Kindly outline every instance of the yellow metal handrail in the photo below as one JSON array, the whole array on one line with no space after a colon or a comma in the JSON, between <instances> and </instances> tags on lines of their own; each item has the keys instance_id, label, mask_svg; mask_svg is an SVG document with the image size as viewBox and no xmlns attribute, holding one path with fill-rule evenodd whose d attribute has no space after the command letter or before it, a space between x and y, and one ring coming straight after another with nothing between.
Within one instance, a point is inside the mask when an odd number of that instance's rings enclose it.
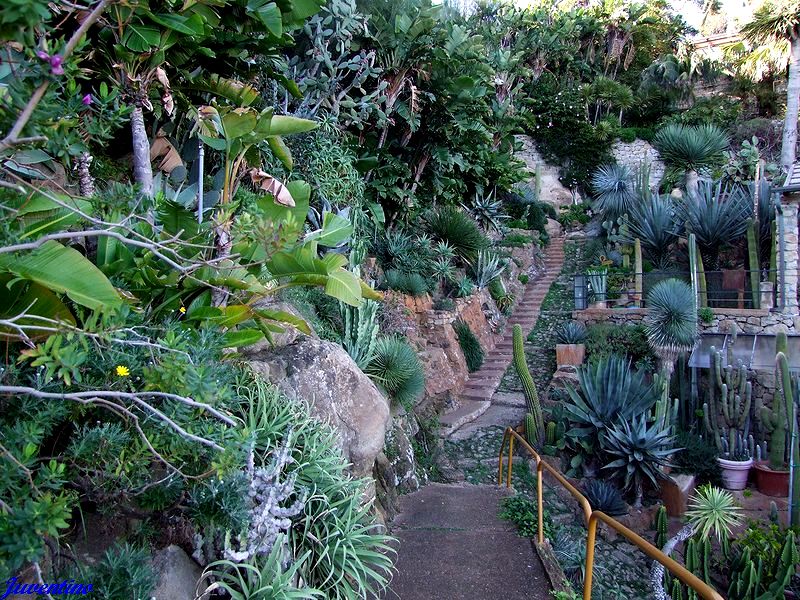
<instances>
[{"instance_id":1,"label":"yellow metal handrail","mask_svg":"<svg viewBox=\"0 0 800 600\"><path fill-rule=\"evenodd\" d=\"M498 486L503 484L503 461L506 445L508 445L508 456L505 482L507 487L511 487L513 453L515 439L532 457L536 463L538 522L537 540L539 544L544 544L543 513L543 471L547 471L574 497L582 509L587 527L586 558L583 596L583 600L591 600L596 537L598 521L603 522L638 548L650 558L659 562L684 584L691 588L704 600L725 600L722 596L711 587L688 570L637 534L616 520L600 511L594 511L586 498L558 470L547 463L541 457L518 432L509 427L505 432L499 455Z\"/></svg>"}]
</instances>

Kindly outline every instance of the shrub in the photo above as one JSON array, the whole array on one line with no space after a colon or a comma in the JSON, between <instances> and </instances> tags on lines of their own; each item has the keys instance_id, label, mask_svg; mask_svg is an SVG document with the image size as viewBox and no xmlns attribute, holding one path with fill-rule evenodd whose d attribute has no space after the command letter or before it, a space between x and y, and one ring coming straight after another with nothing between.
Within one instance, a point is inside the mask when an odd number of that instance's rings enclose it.
<instances>
[{"instance_id":1,"label":"shrub","mask_svg":"<svg viewBox=\"0 0 800 600\"><path fill-rule=\"evenodd\" d=\"M518 275L518 281L524 285L527 285L530 279L529 275L524 273Z\"/></svg>"},{"instance_id":2,"label":"shrub","mask_svg":"<svg viewBox=\"0 0 800 600\"><path fill-rule=\"evenodd\" d=\"M536 502L523 495L517 495L512 497L502 499L501 508L499 515L501 519L510 521L516 525L519 535L523 537L535 538L538 534L538 514ZM546 511L543 517L543 522L544 536L551 538L553 526L552 520Z\"/></svg>"},{"instance_id":3,"label":"shrub","mask_svg":"<svg viewBox=\"0 0 800 600\"><path fill-rule=\"evenodd\" d=\"M478 339L465 322L461 320L457 320L453 326L466 361L467 367L469 372L477 371L482 365L484 358L484 352Z\"/></svg>"},{"instance_id":4,"label":"shrub","mask_svg":"<svg viewBox=\"0 0 800 600\"><path fill-rule=\"evenodd\" d=\"M520 248L532 243L531 237L527 235L519 233L510 233L497 243L498 246Z\"/></svg>"},{"instance_id":5,"label":"shrub","mask_svg":"<svg viewBox=\"0 0 800 600\"><path fill-rule=\"evenodd\" d=\"M467 297L473 294L475 287L474 282L466 275L465 275L456 280L454 287L454 293L456 297L463 298Z\"/></svg>"},{"instance_id":6,"label":"shrub","mask_svg":"<svg viewBox=\"0 0 800 600\"><path fill-rule=\"evenodd\" d=\"M591 219L590 212L592 207L587 203L582 203L578 204L572 204L567 207L562 206L560 214L558 216L558 220L561 225L566 228L575 227L579 225L587 224Z\"/></svg>"},{"instance_id":7,"label":"shrub","mask_svg":"<svg viewBox=\"0 0 800 600\"><path fill-rule=\"evenodd\" d=\"M721 470L717 460L719 453L714 443L700 437L694 433L681 431L677 436L677 446L681 449L676 452L672 459L675 472L692 474L696 475L698 484L721 485Z\"/></svg>"},{"instance_id":8,"label":"shrub","mask_svg":"<svg viewBox=\"0 0 800 600\"><path fill-rule=\"evenodd\" d=\"M515 298L513 294L507 292L500 278L495 278L490 283L488 287L489 292L497 307L503 314L508 314L513 306Z\"/></svg>"},{"instance_id":9,"label":"shrub","mask_svg":"<svg viewBox=\"0 0 800 600\"><path fill-rule=\"evenodd\" d=\"M698 308L698 316L700 320L704 323L709 324L713 321L714 314L712 308L705 306L707 307L702 307Z\"/></svg>"},{"instance_id":10,"label":"shrub","mask_svg":"<svg viewBox=\"0 0 800 600\"><path fill-rule=\"evenodd\" d=\"M454 250L456 254L464 260L471 263L476 259L479 251L488 247L489 242L476 223L466 214L457 208L450 206L446 206L429 213L426 218L428 229L435 238L449 244Z\"/></svg>"},{"instance_id":11,"label":"shrub","mask_svg":"<svg viewBox=\"0 0 800 600\"><path fill-rule=\"evenodd\" d=\"M373 380L386 390L391 398L409 409L423 393L425 384L424 371L416 353L407 341L397 336L390 336L379 339L375 347L374 356L365 371Z\"/></svg>"},{"instance_id":12,"label":"shrub","mask_svg":"<svg viewBox=\"0 0 800 600\"><path fill-rule=\"evenodd\" d=\"M384 284L389 289L413 296L421 296L429 292L428 283L420 273L410 272L405 272L392 269L393 270L386 271Z\"/></svg>"},{"instance_id":13,"label":"shrub","mask_svg":"<svg viewBox=\"0 0 800 600\"><path fill-rule=\"evenodd\" d=\"M642 367L655 365L657 360L648 343L644 327L640 325L627 325L619 326L607 324L596 324L588 327L585 341L587 357L590 361L598 360L614 354L626 356L636 365Z\"/></svg>"},{"instance_id":14,"label":"shrub","mask_svg":"<svg viewBox=\"0 0 800 600\"><path fill-rule=\"evenodd\" d=\"M601 511L610 516L619 516L628 514L628 507L623 498L619 489L611 483L603 480L595 479L590 479L583 486L582 491L593 510Z\"/></svg>"},{"instance_id":15,"label":"shrub","mask_svg":"<svg viewBox=\"0 0 800 600\"><path fill-rule=\"evenodd\" d=\"M93 566L80 569L80 579L92 583L92 590L91 597L103 600L122 600L126 598L149 598L155 586L155 575L151 566L149 552L142 548L137 548L126 543L119 545L113 546L106 551L99 563Z\"/></svg>"},{"instance_id":16,"label":"shrub","mask_svg":"<svg viewBox=\"0 0 800 600\"><path fill-rule=\"evenodd\" d=\"M455 302L451 298L443 297L435 300L433 304L434 310L445 311L452 311L455 307Z\"/></svg>"}]
</instances>

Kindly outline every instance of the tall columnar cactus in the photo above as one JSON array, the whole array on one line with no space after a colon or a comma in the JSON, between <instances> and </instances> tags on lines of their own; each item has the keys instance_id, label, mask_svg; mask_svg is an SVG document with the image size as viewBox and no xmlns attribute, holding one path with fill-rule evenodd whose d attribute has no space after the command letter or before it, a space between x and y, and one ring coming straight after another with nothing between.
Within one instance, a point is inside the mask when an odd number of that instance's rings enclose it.
<instances>
[{"instance_id":1,"label":"tall columnar cactus","mask_svg":"<svg viewBox=\"0 0 800 600\"><path fill-rule=\"evenodd\" d=\"M527 366L524 349L522 329L520 325L513 325L513 364L522 384L527 406L527 412L530 418L526 417L526 433L529 443L535 446L541 446L545 436L543 416L535 384ZM529 429L529 422L532 427Z\"/></svg>"},{"instance_id":2,"label":"tall columnar cactus","mask_svg":"<svg viewBox=\"0 0 800 600\"><path fill-rule=\"evenodd\" d=\"M775 290L777 283L777 257L778 251L777 228L777 219L772 221L771 238L771 248L769 268L769 280L772 285L772 289Z\"/></svg>"},{"instance_id":3,"label":"tall columnar cactus","mask_svg":"<svg viewBox=\"0 0 800 600\"><path fill-rule=\"evenodd\" d=\"M636 238L634 242L634 270L636 302L637 306L641 305L643 290L643 267L641 243L640 239Z\"/></svg>"},{"instance_id":4,"label":"tall columnar cactus","mask_svg":"<svg viewBox=\"0 0 800 600\"><path fill-rule=\"evenodd\" d=\"M755 220L751 220L747 229L747 237L748 253L750 276L751 294L752 298L753 308L760 308L760 264L758 254L758 240L756 234L756 224Z\"/></svg>"},{"instance_id":5,"label":"tall columnar cactus","mask_svg":"<svg viewBox=\"0 0 800 600\"><path fill-rule=\"evenodd\" d=\"M783 469L786 463L787 441L787 431L791 418L792 396L792 383L785 351L786 347L786 333L779 333L775 344L779 349L776 358L776 388L771 408L763 406L761 398L757 400L757 414L762 430L770 435L769 450L769 467L776 470Z\"/></svg>"},{"instance_id":6,"label":"tall columnar cactus","mask_svg":"<svg viewBox=\"0 0 800 600\"><path fill-rule=\"evenodd\" d=\"M656 516L656 520L655 527L656 525L655 545L659 550L663 549L668 540L668 519L666 507L662 505L658 509Z\"/></svg>"},{"instance_id":7,"label":"tall columnar cactus","mask_svg":"<svg viewBox=\"0 0 800 600\"><path fill-rule=\"evenodd\" d=\"M711 546L709 536L699 536L695 535L687 541L685 548L685 560L686 568L698 577L709 583L711 575Z\"/></svg>"},{"instance_id":8,"label":"tall columnar cactus","mask_svg":"<svg viewBox=\"0 0 800 600\"><path fill-rule=\"evenodd\" d=\"M679 408L679 399L676 398L671 401L663 394L657 401L654 407L654 421L660 424L660 429L673 432L677 424Z\"/></svg>"},{"instance_id":9,"label":"tall columnar cactus","mask_svg":"<svg viewBox=\"0 0 800 600\"><path fill-rule=\"evenodd\" d=\"M697 256L697 271L699 298L699 307L708 307L708 298L707 285L702 257L698 251Z\"/></svg>"},{"instance_id":10,"label":"tall columnar cactus","mask_svg":"<svg viewBox=\"0 0 800 600\"><path fill-rule=\"evenodd\" d=\"M720 454L726 454L731 457L748 453L747 443L750 426L750 413L752 394L752 384L747 378L747 370L740 360L736 369L732 365L732 354L728 354L728 367L722 368L722 353L712 346L710 350L710 361L708 395L708 401L703 406L705 428L713 436Z\"/></svg>"},{"instance_id":11,"label":"tall columnar cactus","mask_svg":"<svg viewBox=\"0 0 800 600\"><path fill-rule=\"evenodd\" d=\"M545 441L546 445L550 446L554 446L556 444L557 424L553 421L549 421L546 425L545 437Z\"/></svg>"}]
</instances>

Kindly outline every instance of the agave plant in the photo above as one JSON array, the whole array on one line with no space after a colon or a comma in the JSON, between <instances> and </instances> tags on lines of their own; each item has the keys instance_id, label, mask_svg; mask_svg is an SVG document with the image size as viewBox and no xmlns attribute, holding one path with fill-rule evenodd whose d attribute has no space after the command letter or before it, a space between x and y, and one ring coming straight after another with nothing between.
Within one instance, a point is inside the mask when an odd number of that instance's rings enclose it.
<instances>
[{"instance_id":1,"label":"agave plant","mask_svg":"<svg viewBox=\"0 0 800 600\"><path fill-rule=\"evenodd\" d=\"M585 325L577 322L571 321L564 324L557 332L557 343L562 344L580 344L584 342L587 334Z\"/></svg>"},{"instance_id":2,"label":"agave plant","mask_svg":"<svg viewBox=\"0 0 800 600\"><path fill-rule=\"evenodd\" d=\"M478 289L484 289L495 279L501 275L505 271L506 265L497 255L486 251L479 251L473 270L475 283Z\"/></svg>"},{"instance_id":3,"label":"agave plant","mask_svg":"<svg viewBox=\"0 0 800 600\"><path fill-rule=\"evenodd\" d=\"M715 166L725 160L725 151L729 145L729 139L723 131L714 125L687 126L679 124L669 124L658 132L655 137L654 144L665 163L684 172L686 176L686 189L690 196L696 192L699 180L699 171Z\"/></svg>"},{"instance_id":4,"label":"agave plant","mask_svg":"<svg viewBox=\"0 0 800 600\"><path fill-rule=\"evenodd\" d=\"M645 331L649 344L660 359L665 373L667 386L679 353L690 351L694 346L698 336L696 303L694 294L691 288L686 282L673 278L657 283L647 295L648 314L644 321Z\"/></svg>"},{"instance_id":5,"label":"agave plant","mask_svg":"<svg viewBox=\"0 0 800 600\"><path fill-rule=\"evenodd\" d=\"M671 264L671 251L673 244L679 239L679 226L675 219L675 208L670 197L666 195L654 196L631 207L627 223L628 229L628 242L638 238L647 257L657 269L665 269Z\"/></svg>"},{"instance_id":6,"label":"agave plant","mask_svg":"<svg viewBox=\"0 0 800 600\"><path fill-rule=\"evenodd\" d=\"M455 274L455 269L452 263L452 259L446 256L439 256L433 263L431 267L431 273L437 280L451 280Z\"/></svg>"},{"instance_id":7,"label":"agave plant","mask_svg":"<svg viewBox=\"0 0 800 600\"><path fill-rule=\"evenodd\" d=\"M600 449L607 430L618 420L630 421L634 418L644 414L654 405L658 397L654 384L647 382L645 371L632 369L629 361L622 357L613 354L598 361L581 366L578 370L579 390L568 385L567 390L569 400L563 405L572 428L567 435L579 445L579 452L584 455L593 456Z\"/></svg>"},{"instance_id":8,"label":"agave plant","mask_svg":"<svg viewBox=\"0 0 800 600\"><path fill-rule=\"evenodd\" d=\"M602 468L612 470L614 474L624 482L625 489L633 492L635 498L634 507L641 507L644 482L649 481L656 486L658 479L667 477L661 468L669 466L668 457L675 451L674 440L669 428L665 428L659 420L649 424L646 414L642 414L630 420L621 419L609 429L603 441L604 449L608 454L617 457Z\"/></svg>"},{"instance_id":9,"label":"agave plant","mask_svg":"<svg viewBox=\"0 0 800 600\"><path fill-rule=\"evenodd\" d=\"M475 286L474 282L466 275L465 275L456 280L454 294L455 292L456 297L463 298L470 296L474 292Z\"/></svg>"},{"instance_id":10,"label":"agave plant","mask_svg":"<svg viewBox=\"0 0 800 600\"><path fill-rule=\"evenodd\" d=\"M622 165L612 164L599 167L591 179L591 186L594 192L594 209L600 212L608 219L614 220L627 213L637 200L637 196L635 192L635 184L629 169Z\"/></svg>"},{"instance_id":11,"label":"agave plant","mask_svg":"<svg viewBox=\"0 0 800 600\"><path fill-rule=\"evenodd\" d=\"M466 212L470 214L485 231L493 229L499 232L501 229L503 221L510 217L502 212L502 200L496 199L494 191L487 194L480 192L476 192L469 206L462 206Z\"/></svg>"},{"instance_id":12,"label":"agave plant","mask_svg":"<svg viewBox=\"0 0 800 600\"><path fill-rule=\"evenodd\" d=\"M703 259L706 270L715 270L718 265L718 259L721 249L742 237L746 232L752 209L748 195L741 186L724 186L720 183L701 182L695 195L678 203L676 207L677 217L685 224L687 233L694 233Z\"/></svg>"},{"instance_id":13,"label":"agave plant","mask_svg":"<svg viewBox=\"0 0 800 600\"><path fill-rule=\"evenodd\" d=\"M446 206L428 214L426 218L429 231L437 240L448 243L454 250L458 256L468 262L474 261L479 251L489 247L489 241L476 224L468 215L456 207Z\"/></svg>"},{"instance_id":14,"label":"agave plant","mask_svg":"<svg viewBox=\"0 0 800 600\"><path fill-rule=\"evenodd\" d=\"M610 482L598 479L590 479L583 486L582 491L593 510L598 510L610 516L620 516L628 514L628 507L624 500L620 491L617 487Z\"/></svg>"}]
</instances>

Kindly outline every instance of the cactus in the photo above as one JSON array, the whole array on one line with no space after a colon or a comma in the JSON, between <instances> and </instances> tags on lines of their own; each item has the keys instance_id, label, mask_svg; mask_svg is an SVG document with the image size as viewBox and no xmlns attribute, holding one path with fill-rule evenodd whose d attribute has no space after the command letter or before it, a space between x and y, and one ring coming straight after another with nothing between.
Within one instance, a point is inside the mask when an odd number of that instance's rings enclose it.
<instances>
[{"instance_id":1,"label":"cactus","mask_svg":"<svg viewBox=\"0 0 800 600\"><path fill-rule=\"evenodd\" d=\"M777 228L777 219L772 221L771 240L771 248L769 268L769 280L772 285L772 289L775 290L777 285L777 255L778 251Z\"/></svg>"},{"instance_id":2,"label":"cactus","mask_svg":"<svg viewBox=\"0 0 800 600\"><path fill-rule=\"evenodd\" d=\"M791 581L800 558L796 544L794 532L788 531L787 535L771 581L764 581L769 565L765 565L761 556L753 556L749 547L744 547L740 555L732 564L728 596L729 600L770 599L783 598L785 594L785 588Z\"/></svg>"},{"instance_id":3,"label":"cactus","mask_svg":"<svg viewBox=\"0 0 800 600\"><path fill-rule=\"evenodd\" d=\"M772 524L779 525L779 515L777 505L774 501L770 501L770 505L769 520Z\"/></svg>"},{"instance_id":4,"label":"cactus","mask_svg":"<svg viewBox=\"0 0 800 600\"><path fill-rule=\"evenodd\" d=\"M665 546L668 540L668 521L666 508L663 505L658 508L656 515L656 520L655 527L656 525L655 546L661 551Z\"/></svg>"},{"instance_id":5,"label":"cactus","mask_svg":"<svg viewBox=\"0 0 800 600\"><path fill-rule=\"evenodd\" d=\"M704 267L701 254L698 251L697 256L697 273L699 293L699 306L704 307L708 306L708 297L707 286Z\"/></svg>"},{"instance_id":6,"label":"cactus","mask_svg":"<svg viewBox=\"0 0 800 600\"><path fill-rule=\"evenodd\" d=\"M747 241L751 291L752 303L753 308L760 308L760 266L758 254L758 243L756 235L756 224L755 220L750 220L747 230Z\"/></svg>"},{"instance_id":7,"label":"cactus","mask_svg":"<svg viewBox=\"0 0 800 600\"><path fill-rule=\"evenodd\" d=\"M678 579L674 579L672 585L671 600L684 600L683 592L683 588L681 583Z\"/></svg>"},{"instance_id":8,"label":"cactus","mask_svg":"<svg viewBox=\"0 0 800 600\"><path fill-rule=\"evenodd\" d=\"M732 351L729 346L728 367L722 368L722 353L712 346L710 350L710 361L708 395L708 402L703 404L704 422L707 431L712 435L720 453L739 458L754 451L753 437L748 437L750 426L750 411L752 396L752 384L747 378L747 370L740 360L735 370L731 363ZM725 424L720 426L720 420ZM749 440L750 446L746 445Z\"/></svg>"},{"instance_id":9,"label":"cactus","mask_svg":"<svg viewBox=\"0 0 800 600\"><path fill-rule=\"evenodd\" d=\"M711 575L711 544L708 536L695 536L686 541L685 552L685 560L686 568L698 577L709 583Z\"/></svg>"},{"instance_id":10,"label":"cactus","mask_svg":"<svg viewBox=\"0 0 800 600\"><path fill-rule=\"evenodd\" d=\"M556 436L557 426L555 422L549 421L546 425L545 437L545 441L546 445L550 446L554 446L556 442Z\"/></svg>"},{"instance_id":11,"label":"cactus","mask_svg":"<svg viewBox=\"0 0 800 600\"><path fill-rule=\"evenodd\" d=\"M642 255L641 242L639 238L636 238L634 242L634 271L635 281L636 307L641 305L643 290L643 268Z\"/></svg>"},{"instance_id":12,"label":"cactus","mask_svg":"<svg viewBox=\"0 0 800 600\"><path fill-rule=\"evenodd\" d=\"M526 426L526 436L530 444L534 446L541 446L544 439L544 421L536 387L527 365L524 350L522 330L520 325L513 325L513 364L522 384L527 405Z\"/></svg>"},{"instance_id":13,"label":"cactus","mask_svg":"<svg viewBox=\"0 0 800 600\"><path fill-rule=\"evenodd\" d=\"M659 423L661 430L674 431L677 424L679 407L679 401L676 397L672 402L663 394L657 401L654 407L654 422Z\"/></svg>"},{"instance_id":14,"label":"cactus","mask_svg":"<svg viewBox=\"0 0 800 600\"><path fill-rule=\"evenodd\" d=\"M783 469L786 464L787 440L787 429L791 420L792 388L791 377L786 356L783 351L779 351L776 356L776 381L777 385L771 408L763 406L761 399L757 400L757 414L762 429L770 435L769 448L769 465L771 469L778 470ZM786 333L779 333L776 342L776 346L786 348Z\"/></svg>"}]
</instances>

